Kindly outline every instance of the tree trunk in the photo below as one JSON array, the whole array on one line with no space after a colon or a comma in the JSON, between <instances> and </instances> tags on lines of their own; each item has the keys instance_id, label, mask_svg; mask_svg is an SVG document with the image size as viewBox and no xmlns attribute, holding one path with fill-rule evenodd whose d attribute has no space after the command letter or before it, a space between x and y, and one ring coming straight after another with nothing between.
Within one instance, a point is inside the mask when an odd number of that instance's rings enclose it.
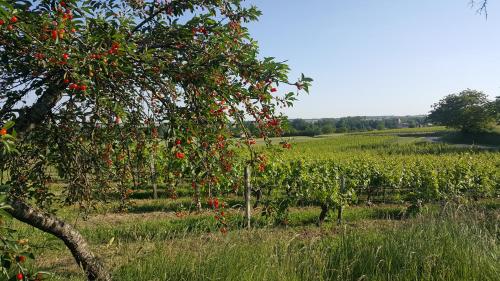
<instances>
[{"instance_id":1,"label":"tree trunk","mask_svg":"<svg viewBox=\"0 0 500 281\"><path fill-rule=\"evenodd\" d=\"M319 217L318 226L321 226L324 221L325 220L329 210L329 208L328 204L322 204L321 207L321 212Z\"/></svg>"},{"instance_id":2,"label":"tree trunk","mask_svg":"<svg viewBox=\"0 0 500 281\"><path fill-rule=\"evenodd\" d=\"M343 206L341 205L339 206L338 207L337 222L338 225L341 225L342 224L342 220Z\"/></svg>"},{"instance_id":3,"label":"tree trunk","mask_svg":"<svg viewBox=\"0 0 500 281\"><path fill-rule=\"evenodd\" d=\"M251 190L252 192L251 185L251 166L248 164L245 168L244 176L245 184L245 220L247 228L250 229L251 227Z\"/></svg>"},{"instance_id":4,"label":"tree trunk","mask_svg":"<svg viewBox=\"0 0 500 281\"><path fill-rule=\"evenodd\" d=\"M261 188L257 188L259 189L254 190L256 198L255 202L253 206L254 209L258 207L259 204L262 197L263 193Z\"/></svg>"},{"instance_id":5,"label":"tree trunk","mask_svg":"<svg viewBox=\"0 0 500 281\"><path fill-rule=\"evenodd\" d=\"M70 250L77 264L82 267L89 281L111 281L112 279L110 275L103 266L93 254L84 238L81 235L75 228L54 216L50 214L32 207L23 201L16 199L11 199L8 204L12 207L6 210L15 218L45 232L49 233L62 240Z\"/></svg>"}]
</instances>

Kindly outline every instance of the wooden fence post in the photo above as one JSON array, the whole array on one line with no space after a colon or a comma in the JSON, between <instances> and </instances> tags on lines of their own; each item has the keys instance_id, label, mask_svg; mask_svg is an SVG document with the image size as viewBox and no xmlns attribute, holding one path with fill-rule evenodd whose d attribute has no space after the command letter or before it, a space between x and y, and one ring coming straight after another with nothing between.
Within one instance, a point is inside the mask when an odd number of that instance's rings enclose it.
<instances>
[{"instance_id":1,"label":"wooden fence post","mask_svg":"<svg viewBox=\"0 0 500 281\"><path fill-rule=\"evenodd\" d=\"M155 163L155 158L153 154L153 152L151 152L150 160L151 178L152 183L153 187L153 197L154 199L158 199L157 186Z\"/></svg>"},{"instance_id":2,"label":"wooden fence post","mask_svg":"<svg viewBox=\"0 0 500 281\"><path fill-rule=\"evenodd\" d=\"M343 201L342 199L338 208L338 212L337 223L339 226L342 222L342 218L343 206ZM341 198L342 198L345 192L345 178L346 177L342 176L341 181L341 188L340 186Z\"/></svg>"},{"instance_id":3,"label":"wooden fence post","mask_svg":"<svg viewBox=\"0 0 500 281\"><path fill-rule=\"evenodd\" d=\"M251 227L251 175L251 166L252 165L248 164L245 168L244 176L245 186L245 222L248 229L252 228Z\"/></svg>"}]
</instances>

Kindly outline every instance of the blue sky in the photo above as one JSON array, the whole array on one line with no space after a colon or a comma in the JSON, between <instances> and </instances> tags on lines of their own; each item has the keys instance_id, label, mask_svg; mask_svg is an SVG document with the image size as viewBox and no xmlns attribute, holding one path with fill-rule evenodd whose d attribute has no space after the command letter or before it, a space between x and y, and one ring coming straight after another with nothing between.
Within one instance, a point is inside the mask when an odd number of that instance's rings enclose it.
<instances>
[{"instance_id":1,"label":"blue sky","mask_svg":"<svg viewBox=\"0 0 500 281\"><path fill-rule=\"evenodd\" d=\"M278 60L287 60L292 69L291 77L295 78L304 73L315 80L310 95L303 95L293 108L285 111L291 118L309 118L376 115L402 115L425 114L430 110L430 106L446 95L470 88L484 91L492 97L500 95L500 1L490 1L488 20L468 5L470 0L315 0L308 1L289 0L246 0L248 4L256 5L263 13L260 22L249 24L250 32L260 44L262 56L275 56Z\"/></svg>"}]
</instances>

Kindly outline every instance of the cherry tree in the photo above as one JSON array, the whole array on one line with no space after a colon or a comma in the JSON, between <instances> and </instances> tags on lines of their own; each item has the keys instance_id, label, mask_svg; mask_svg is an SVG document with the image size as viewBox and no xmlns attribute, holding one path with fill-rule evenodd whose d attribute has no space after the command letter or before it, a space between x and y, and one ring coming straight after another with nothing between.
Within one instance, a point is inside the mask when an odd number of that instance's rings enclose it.
<instances>
[{"instance_id":1,"label":"cherry tree","mask_svg":"<svg viewBox=\"0 0 500 281\"><path fill-rule=\"evenodd\" d=\"M103 1L80 0L0 1L0 121L3 128L2 134L11 136L14 140L6 144L17 152L1 154L3 170L8 171L6 203L11 206L5 210L14 218L55 236L63 241L90 280L111 280L111 276L78 231L53 213L54 203L77 204L83 209L118 192L126 199L131 183L141 176L130 160L144 154L144 150L163 155L157 171L169 176L190 179L197 191L225 180L225 174L233 172L235 156L232 146L241 145L251 148L255 137L268 137L280 134L283 117L279 108L291 106L300 90L307 91L312 80L303 76L291 83L288 78L289 66L272 58L260 58L258 44L250 36L244 24L256 20L261 13L254 7L243 5L241 0ZM65 183L62 197L54 195L49 185L54 179L53 168ZM264 170L266 159L251 149L250 163ZM251 118L259 130L259 136L252 136L245 127ZM296 91L282 93L281 85L296 87ZM231 138L235 129L243 136L242 140Z\"/></svg>"}]
</instances>

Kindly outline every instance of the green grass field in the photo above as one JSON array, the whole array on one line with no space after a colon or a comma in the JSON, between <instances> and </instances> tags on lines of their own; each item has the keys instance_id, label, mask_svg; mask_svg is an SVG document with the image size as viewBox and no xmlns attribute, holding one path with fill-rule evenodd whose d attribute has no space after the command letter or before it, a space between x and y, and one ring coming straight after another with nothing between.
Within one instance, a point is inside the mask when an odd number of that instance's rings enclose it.
<instances>
[{"instance_id":1,"label":"green grass field","mask_svg":"<svg viewBox=\"0 0 500 281\"><path fill-rule=\"evenodd\" d=\"M343 224L338 226L334 216L320 226L316 225L320 211L319 205L310 202L291 207L287 223L278 225L261 215L262 206L253 210L253 229L249 230L243 228L243 200L240 193L225 196L228 234L220 233L213 212L204 204L204 211L195 212L191 188L179 187L176 199L167 198L166 193L160 192L160 199L153 199L150 189L135 190L127 212L117 212L118 202L97 206L84 218L77 207L60 207L57 214L76 226L88 240L92 247L112 272L116 280L365 280L500 280L500 198L496 197L457 203L432 202L425 205L421 214L413 215L406 213L409 203L390 200L369 207L361 200L344 210ZM401 133L429 133L428 127L423 130L409 129L362 134L352 134L306 138L292 138L293 147L291 151L275 152L275 156L287 159L335 159L339 161L355 158L382 158L397 162L411 158L426 159L437 164L455 161L455 157L465 154L473 161L500 167L500 152L427 142L420 137L400 137ZM75 264L69 252L59 240L16 221L9 221L18 229L20 234L29 238L38 255L34 267L51 273L48 280L85 280L82 273ZM55 192L61 188L54 186Z\"/></svg>"}]
</instances>

